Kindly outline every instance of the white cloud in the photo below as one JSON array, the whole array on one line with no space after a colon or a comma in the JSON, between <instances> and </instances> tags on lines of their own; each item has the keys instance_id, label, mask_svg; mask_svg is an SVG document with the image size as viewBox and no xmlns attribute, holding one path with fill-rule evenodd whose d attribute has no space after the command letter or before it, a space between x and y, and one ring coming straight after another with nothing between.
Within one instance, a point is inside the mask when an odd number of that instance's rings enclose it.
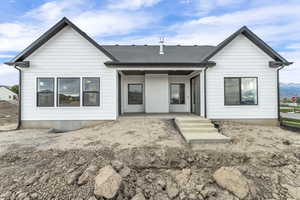
<instances>
[{"instance_id":1,"label":"white cloud","mask_svg":"<svg viewBox=\"0 0 300 200\"><path fill-rule=\"evenodd\" d=\"M227 9L231 7L233 7L240 4L242 2L244 2L244 0L195 0L194 3L195 7L198 12L198 13L195 14L203 15L208 13L215 9L222 7L226 7Z\"/></svg>"},{"instance_id":2,"label":"white cloud","mask_svg":"<svg viewBox=\"0 0 300 200\"><path fill-rule=\"evenodd\" d=\"M106 11L88 11L90 12L85 12L80 15L74 19L74 23L89 34L93 36L109 36L127 34L131 32L139 29L152 22L154 20L150 16L144 13L137 13L139 12L132 13L117 11L112 12Z\"/></svg>"},{"instance_id":3,"label":"white cloud","mask_svg":"<svg viewBox=\"0 0 300 200\"><path fill-rule=\"evenodd\" d=\"M120 0L117 2L114 0L112 0L110 5L108 7L112 9L126 9L135 10L144 7L149 7L153 6L161 1L162 0Z\"/></svg>"},{"instance_id":4,"label":"white cloud","mask_svg":"<svg viewBox=\"0 0 300 200\"><path fill-rule=\"evenodd\" d=\"M49 21L54 21L59 19L68 14L72 14L73 15L81 11L81 6L88 2L85 0L62 0L60 1L53 1L47 2L41 5L41 6L26 13L25 16L34 18L39 20L48 22Z\"/></svg>"},{"instance_id":5,"label":"white cloud","mask_svg":"<svg viewBox=\"0 0 300 200\"><path fill-rule=\"evenodd\" d=\"M14 55L1 54L0 53L0 58L12 58L13 56Z\"/></svg>"},{"instance_id":6,"label":"white cloud","mask_svg":"<svg viewBox=\"0 0 300 200\"><path fill-rule=\"evenodd\" d=\"M0 64L0 75L10 74L13 73L17 72L16 68L15 70L14 67L5 65L6 64Z\"/></svg>"}]
</instances>

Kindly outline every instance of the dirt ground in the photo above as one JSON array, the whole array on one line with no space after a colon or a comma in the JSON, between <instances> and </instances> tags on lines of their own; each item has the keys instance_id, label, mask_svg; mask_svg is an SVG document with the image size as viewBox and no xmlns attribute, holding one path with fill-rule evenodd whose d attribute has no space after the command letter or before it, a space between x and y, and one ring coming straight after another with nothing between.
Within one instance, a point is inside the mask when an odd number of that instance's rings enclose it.
<instances>
[{"instance_id":1,"label":"dirt ground","mask_svg":"<svg viewBox=\"0 0 300 200\"><path fill-rule=\"evenodd\" d=\"M221 152L225 151L236 152L246 152L267 151L272 152L292 149L300 146L300 133L285 130L279 127L263 126L248 125L230 122L225 122L220 125L221 133L231 138L233 142L226 144L195 144L191 146L187 146L177 130L175 128L172 120L162 119L150 119L145 118L141 119L123 118L117 121L110 121L104 122L96 126L79 130L62 133L50 133L45 129L28 129L13 131L0 132L0 152L11 148L20 147L34 147L39 150L56 149L62 150L73 149L97 149L105 147L113 148L117 150L138 147L154 147L159 146L187 148L191 148L194 150L212 150Z\"/></svg>"}]
</instances>

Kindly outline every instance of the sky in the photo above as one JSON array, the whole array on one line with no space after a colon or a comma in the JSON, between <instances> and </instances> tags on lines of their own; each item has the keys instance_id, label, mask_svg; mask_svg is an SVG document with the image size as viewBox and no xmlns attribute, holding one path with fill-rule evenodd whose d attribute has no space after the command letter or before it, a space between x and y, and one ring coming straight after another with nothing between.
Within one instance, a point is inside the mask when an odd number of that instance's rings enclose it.
<instances>
[{"instance_id":1,"label":"sky","mask_svg":"<svg viewBox=\"0 0 300 200\"><path fill-rule=\"evenodd\" d=\"M283 56L294 64L283 69L280 74L280 81L287 83L292 82L300 84L300 0L294 0L1 0L0 11L0 85L12 85L18 83L18 75L16 70L2 63L8 61L25 48L64 16L68 18L100 44L158 44L160 37L165 37L165 44L196 45L216 45L245 24L255 33Z\"/></svg>"}]
</instances>

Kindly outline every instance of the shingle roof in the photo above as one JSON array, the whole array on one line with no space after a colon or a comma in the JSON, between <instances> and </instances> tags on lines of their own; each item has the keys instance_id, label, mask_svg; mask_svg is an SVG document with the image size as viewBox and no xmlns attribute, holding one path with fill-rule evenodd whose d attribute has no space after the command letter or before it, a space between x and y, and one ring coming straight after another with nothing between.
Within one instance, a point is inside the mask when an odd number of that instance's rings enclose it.
<instances>
[{"instance_id":1,"label":"shingle roof","mask_svg":"<svg viewBox=\"0 0 300 200\"><path fill-rule=\"evenodd\" d=\"M195 63L200 62L216 48L213 46L185 46L177 45L173 46L169 45L164 45L164 55L159 54L159 45L102 45L103 48L111 54L118 60L121 62L134 63L171 63L169 62L176 63Z\"/></svg>"}]
</instances>

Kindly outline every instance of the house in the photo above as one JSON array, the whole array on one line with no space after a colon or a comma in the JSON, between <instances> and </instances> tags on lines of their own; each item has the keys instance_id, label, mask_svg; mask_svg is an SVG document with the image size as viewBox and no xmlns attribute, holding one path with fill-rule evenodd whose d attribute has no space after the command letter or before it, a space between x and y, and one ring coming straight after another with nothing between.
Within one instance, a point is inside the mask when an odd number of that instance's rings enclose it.
<instances>
[{"instance_id":1,"label":"house","mask_svg":"<svg viewBox=\"0 0 300 200\"><path fill-rule=\"evenodd\" d=\"M74 128L84 126L102 120L116 120L120 115L128 113L193 113L202 117L212 119L244 120L260 122L277 122L279 114L279 70L291 63L281 56L246 27L241 28L217 46L172 46L160 44L156 46L148 45L106 45L98 44L69 20L64 18L55 25L7 64L15 67L20 73L21 104L20 109L20 126L25 127L52 127L61 126Z\"/></svg>"},{"instance_id":2,"label":"house","mask_svg":"<svg viewBox=\"0 0 300 200\"><path fill-rule=\"evenodd\" d=\"M16 102L18 97L18 95L13 92L6 86L0 86L0 101L5 101Z\"/></svg>"}]
</instances>

